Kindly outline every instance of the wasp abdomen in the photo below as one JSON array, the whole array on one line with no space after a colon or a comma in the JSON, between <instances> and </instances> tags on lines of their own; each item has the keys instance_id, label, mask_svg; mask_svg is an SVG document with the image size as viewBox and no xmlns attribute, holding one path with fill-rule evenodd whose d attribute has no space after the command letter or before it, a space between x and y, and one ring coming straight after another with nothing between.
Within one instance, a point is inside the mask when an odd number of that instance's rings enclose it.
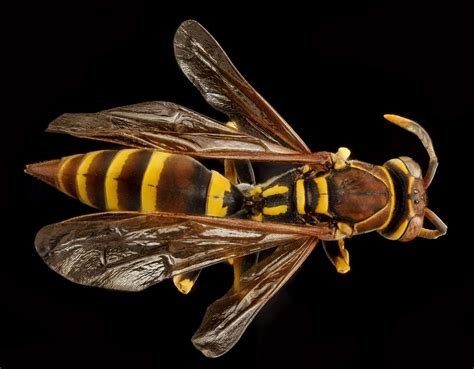
<instances>
[{"instance_id":1,"label":"wasp abdomen","mask_svg":"<svg viewBox=\"0 0 474 369\"><path fill-rule=\"evenodd\" d=\"M158 211L215 216L226 216L234 213L242 208L243 197L240 191L227 179L219 173L209 170L196 160L188 156L171 154L153 150L135 149L126 149L122 150L104 150L66 157L62 159L28 166L27 171L71 196L77 198L84 203L102 210L115 211L136 211L151 212Z\"/></svg>"}]
</instances>

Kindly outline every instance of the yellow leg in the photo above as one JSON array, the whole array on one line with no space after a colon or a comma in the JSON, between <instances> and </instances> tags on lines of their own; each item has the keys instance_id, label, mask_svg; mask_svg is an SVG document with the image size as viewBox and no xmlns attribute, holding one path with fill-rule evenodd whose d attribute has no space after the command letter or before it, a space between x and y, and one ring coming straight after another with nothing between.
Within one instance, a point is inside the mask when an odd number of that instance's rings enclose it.
<instances>
[{"instance_id":1,"label":"yellow leg","mask_svg":"<svg viewBox=\"0 0 474 369\"><path fill-rule=\"evenodd\" d=\"M353 227L347 223L339 222L337 224L336 236L337 238L335 239L343 239L347 237L351 237L353 235L354 231Z\"/></svg>"},{"instance_id":2,"label":"yellow leg","mask_svg":"<svg viewBox=\"0 0 474 369\"><path fill-rule=\"evenodd\" d=\"M194 285L200 274L201 270L201 269L187 273L181 274L173 277L173 282L175 286L181 293L185 294L185 295L189 293Z\"/></svg>"},{"instance_id":3,"label":"yellow leg","mask_svg":"<svg viewBox=\"0 0 474 369\"><path fill-rule=\"evenodd\" d=\"M331 263L335 266L338 273L344 274L350 271L350 262L349 253L345 247L345 243L343 238L337 241L337 247L335 242L323 241L323 247Z\"/></svg>"},{"instance_id":4,"label":"yellow leg","mask_svg":"<svg viewBox=\"0 0 474 369\"><path fill-rule=\"evenodd\" d=\"M242 258L236 258L235 260L234 258L233 267L234 277L233 286L235 291L239 290L240 286L241 266L242 262Z\"/></svg>"}]
</instances>

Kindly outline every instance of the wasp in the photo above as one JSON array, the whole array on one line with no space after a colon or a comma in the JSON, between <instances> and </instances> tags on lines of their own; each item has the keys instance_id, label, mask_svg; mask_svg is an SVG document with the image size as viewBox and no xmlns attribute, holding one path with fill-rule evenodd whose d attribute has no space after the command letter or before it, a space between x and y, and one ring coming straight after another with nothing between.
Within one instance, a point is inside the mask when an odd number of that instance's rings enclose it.
<instances>
[{"instance_id":1,"label":"wasp","mask_svg":"<svg viewBox=\"0 0 474 369\"><path fill-rule=\"evenodd\" d=\"M289 125L240 74L215 39L197 21L189 20L180 25L174 37L175 57L181 69L210 105L228 116L230 120L224 124L173 103L157 101L116 108L91 114L64 114L49 124L47 131L113 143L129 148L96 151L28 165L25 171L102 212L78 217L45 227L38 232L35 241L36 250L50 268L75 283L115 290L138 291L170 278L180 291L187 294L196 282L201 269L220 262L230 262L234 269L234 283L228 293L208 307L201 325L192 339L193 345L208 357L220 356L232 348L261 308L297 270L320 241L338 272L344 273L350 270L349 254L345 246L345 239L374 230L389 240L409 241L417 237L434 239L446 233L448 228L437 215L427 207L427 190L436 172L438 161L429 135L417 122L394 115L384 115L388 121L416 135L421 141L429 156L429 168L423 177L420 165L407 156L391 159L381 166L350 159L350 150L341 147L337 152L313 152ZM258 162L293 163L294 167L261 183L256 183L253 165ZM224 161L224 174L209 169L201 163L201 159L217 159ZM434 229L424 228L424 218L432 223Z\"/></svg>"}]
</instances>

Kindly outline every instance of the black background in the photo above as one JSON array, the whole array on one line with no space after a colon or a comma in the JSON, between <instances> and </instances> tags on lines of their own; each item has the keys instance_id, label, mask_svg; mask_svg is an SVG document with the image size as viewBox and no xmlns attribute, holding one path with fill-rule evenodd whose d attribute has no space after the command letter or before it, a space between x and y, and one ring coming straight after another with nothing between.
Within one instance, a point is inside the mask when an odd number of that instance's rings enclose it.
<instances>
[{"instance_id":1,"label":"black background","mask_svg":"<svg viewBox=\"0 0 474 369\"><path fill-rule=\"evenodd\" d=\"M2 180L3 239L0 248L0 368L117 368L212 367L417 368L471 368L474 364L473 276L469 256L462 244L453 242L458 229L452 203L466 187L453 187L454 162L458 159L454 132L462 132L473 97L471 78L473 33L468 9L432 4L371 1L304 6L291 2L258 10L255 4L219 1L215 6L168 1L119 3L107 1L90 4L32 2L3 7L1 27L3 107ZM436 241L420 240L405 244L388 241L373 233L347 241L351 252L352 273L338 276L319 247L280 293L265 307L234 349L221 359L205 359L189 342L208 304L225 293L232 280L230 267L216 266L203 273L194 292L186 297L178 294L171 283L163 283L141 293L119 293L74 285L49 270L36 254L33 244L35 234L41 226L92 211L86 207L22 173L24 164L107 147L105 144L43 133L48 123L64 112L90 112L150 100L170 100L219 119L223 117L211 109L181 73L173 58L172 37L181 20L196 18L215 36L244 76L268 99L314 150L334 150L343 145L351 148L354 158L378 164L398 155L410 155L426 168L427 158L416 137L384 122L381 114L392 112L420 121L432 136L441 164L430 192L431 206L450 226L450 234Z\"/></svg>"}]
</instances>

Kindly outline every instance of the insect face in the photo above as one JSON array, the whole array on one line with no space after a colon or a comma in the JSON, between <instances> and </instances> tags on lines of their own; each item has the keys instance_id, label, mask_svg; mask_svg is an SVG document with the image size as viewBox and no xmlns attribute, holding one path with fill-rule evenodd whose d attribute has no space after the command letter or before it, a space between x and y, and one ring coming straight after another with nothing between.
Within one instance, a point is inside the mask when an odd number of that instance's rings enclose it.
<instances>
[{"instance_id":1,"label":"insect face","mask_svg":"<svg viewBox=\"0 0 474 369\"><path fill-rule=\"evenodd\" d=\"M402 241L409 241L417 237L422 229L427 201L426 191L423 180L420 166L412 159L408 157L403 157L390 160L384 165L389 171L393 179L395 192L394 190L396 207L392 222L381 234L387 238Z\"/></svg>"},{"instance_id":2,"label":"insect face","mask_svg":"<svg viewBox=\"0 0 474 369\"><path fill-rule=\"evenodd\" d=\"M427 208L427 195L426 191L434 177L438 165L438 161L433 148L431 139L426 131L417 123L408 119L393 115L384 115L387 120L415 134L422 142L430 158L429 166L424 177L422 175L422 171L419 165L412 159L408 157L402 157L390 160L384 164L391 174L394 183L395 209L392 219L389 225L380 232L384 237L394 240L405 241L409 241L417 237L433 239L445 234L447 231L447 227L436 214ZM433 230L424 228L423 225L425 216L436 228Z\"/></svg>"}]
</instances>

